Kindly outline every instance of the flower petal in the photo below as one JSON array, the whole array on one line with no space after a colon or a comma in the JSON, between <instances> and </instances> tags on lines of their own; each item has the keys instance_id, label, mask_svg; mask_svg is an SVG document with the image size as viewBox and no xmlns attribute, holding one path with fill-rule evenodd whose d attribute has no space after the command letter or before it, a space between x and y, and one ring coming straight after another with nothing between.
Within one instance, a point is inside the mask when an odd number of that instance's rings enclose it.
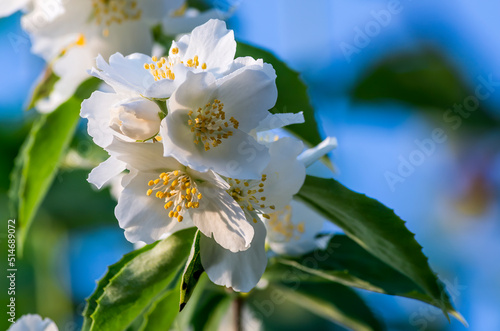
<instances>
[{"instance_id":1,"label":"flower petal","mask_svg":"<svg viewBox=\"0 0 500 331\"><path fill-rule=\"evenodd\" d=\"M305 167L297 158L303 148L302 142L292 137L286 137L272 143L269 150L271 158L268 166L264 169L263 173L267 175L267 179L264 188L264 192L254 194L259 199L265 196L267 206L274 205L277 210L284 208L291 200L294 194L298 192L305 179ZM269 212L273 212L269 209L265 209Z\"/></svg>"},{"instance_id":2,"label":"flower petal","mask_svg":"<svg viewBox=\"0 0 500 331\"><path fill-rule=\"evenodd\" d=\"M122 173L126 169L126 165L124 162L120 161L113 157L109 157L106 161L103 162L92 170L88 177L88 182L96 186L97 189L101 189L101 188L109 183L115 177Z\"/></svg>"},{"instance_id":3,"label":"flower petal","mask_svg":"<svg viewBox=\"0 0 500 331\"><path fill-rule=\"evenodd\" d=\"M205 105L209 100L210 96L216 88L214 75L208 72L199 73L187 72L185 81L181 84L179 86L168 101L168 105L169 115L174 112L180 109L189 110L195 110Z\"/></svg>"},{"instance_id":4,"label":"flower petal","mask_svg":"<svg viewBox=\"0 0 500 331\"><path fill-rule=\"evenodd\" d=\"M224 105L223 109L227 117L235 116L233 117L239 121L239 129L248 132L257 127L260 121L266 118L269 114L268 110L272 108L275 104L277 99L277 90L275 82L275 75L271 76L267 75L263 70L256 70L245 67L217 81L217 88L210 99L218 98Z\"/></svg>"},{"instance_id":5,"label":"flower petal","mask_svg":"<svg viewBox=\"0 0 500 331\"><path fill-rule=\"evenodd\" d=\"M151 58L143 54L137 53L132 54L125 57L120 53L114 53L109 59L109 65L100 54L96 60L98 70L94 68L89 72L94 76L103 80L112 87L116 92L121 93L129 94L132 96L139 96L145 93L146 89L150 87L154 82L154 78L148 70L144 69L144 64L150 62Z\"/></svg>"},{"instance_id":6,"label":"flower petal","mask_svg":"<svg viewBox=\"0 0 500 331\"><path fill-rule=\"evenodd\" d=\"M125 230L125 236L127 240L133 243L138 241L142 241L149 244L159 239L164 236L184 228L193 226L188 216L181 222L168 217L168 213L163 206L163 201L154 197L145 195L148 189L148 181L159 175L156 173L141 173L133 170L124 177L124 188L119 198L118 203L115 209L115 214L118 220L120 227Z\"/></svg>"},{"instance_id":7,"label":"flower petal","mask_svg":"<svg viewBox=\"0 0 500 331\"><path fill-rule=\"evenodd\" d=\"M112 142L114 136L118 133L110 128L110 121L111 119L110 112L113 107L125 99L125 96L113 93L106 93L98 91L94 91L90 97L82 102L80 116L88 119L88 132L98 146L105 148ZM123 135L122 138L126 138Z\"/></svg>"},{"instance_id":8,"label":"flower petal","mask_svg":"<svg viewBox=\"0 0 500 331\"><path fill-rule=\"evenodd\" d=\"M207 69L217 74L221 74L229 68L234 58L236 50L236 43L234 39L234 34L232 30L228 30L224 21L212 19L206 23L194 29L191 34L189 44L183 59L192 59L197 55L200 63L207 63Z\"/></svg>"},{"instance_id":9,"label":"flower petal","mask_svg":"<svg viewBox=\"0 0 500 331\"><path fill-rule=\"evenodd\" d=\"M266 228L262 222L258 221L257 223L249 222L253 227L255 234L250 247L246 251L234 253L223 248L213 240L205 236L201 236L200 241L200 251L202 264L211 281L218 285L232 287L235 291L244 292L249 292L259 281L266 268L267 262L267 258L265 248Z\"/></svg>"},{"instance_id":10,"label":"flower petal","mask_svg":"<svg viewBox=\"0 0 500 331\"><path fill-rule=\"evenodd\" d=\"M113 141L107 148L107 150L110 155L127 164L128 168L132 168L144 172L155 172L167 170L181 170L185 168L184 166L171 157L163 157L163 146L159 143L150 143L126 142L115 137ZM158 176L158 172L154 177Z\"/></svg>"},{"instance_id":11,"label":"flower petal","mask_svg":"<svg viewBox=\"0 0 500 331\"><path fill-rule=\"evenodd\" d=\"M193 222L204 235L215 240L220 245L224 248L234 252L246 250L249 246L254 235L254 229L248 222L242 209L232 197L224 190L208 182L198 184L198 189L202 195L199 208L194 209L190 209L191 215Z\"/></svg>"},{"instance_id":12,"label":"flower petal","mask_svg":"<svg viewBox=\"0 0 500 331\"><path fill-rule=\"evenodd\" d=\"M297 113L284 113L270 114L260 122L256 130L258 132L266 131L281 128L288 125L295 124L300 124L305 122L303 112Z\"/></svg>"},{"instance_id":13,"label":"flower petal","mask_svg":"<svg viewBox=\"0 0 500 331\"><path fill-rule=\"evenodd\" d=\"M299 155L298 159L307 167L308 167L325 155L327 154L338 146L337 139L334 137L328 137L321 142L321 143L316 146L312 148L308 149Z\"/></svg>"}]
</instances>

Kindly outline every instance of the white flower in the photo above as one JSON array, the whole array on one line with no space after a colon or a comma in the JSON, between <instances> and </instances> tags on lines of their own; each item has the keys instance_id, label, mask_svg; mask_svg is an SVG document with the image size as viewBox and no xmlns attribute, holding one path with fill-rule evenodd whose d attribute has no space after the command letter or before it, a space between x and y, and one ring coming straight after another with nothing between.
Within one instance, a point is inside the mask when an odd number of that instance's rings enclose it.
<instances>
[{"instance_id":1,"label":"white flower","mask_svg":"<svg viewBox=\"0 0 500 331\"><path fill-rule=\"evenodd\" d=\"M269 213L285 207L290 201L293 195L298 192L305 178L305 166L296 158L302 150L302 143L292 138L283 138L271 144L270 149L271 159L260 180L242 180L229 178L228 181L231 186L229 192L238 203L244 211L249 224L253 225L255 233L250 247L246 251L234 253L223 249L212 240L202 235L200 242L200 251L202 264L210 279L216 284L231 287L237 291L248 292L257 284L265 270L267 263L265 247L266 227L259 218L259 214L265 219L270 219Z\"/></svg>"},{"instance_id":2,"label":"white flower","mask_svg":"<svg viewBox=\"0 0 500 331\"><path fill-rule=\"evenodd\" d=\"M269 114L268 110L274 106L277 96L274 71L271 66L255 61L255 64L242 67L218 80L212 73L188 73L185 81L181 84L168 101L168 114L162 123L160 131L165 149L165 155L171 155L181 162L199 171L213 170L225 176L240 178L259 178L269 159L269 155L266 147L258 143L251 133Z\"/></svg>"},{"instance_id":3,"label":"white flower","mask_svg":"<svg viewBox=\"0 0 500 331\"><path fill-rule=\"evenodd\" d=\"M117 92L126 93L136 96L140 95L149 98L164 99L169 98L177 86L183 82L187 72L210 72L220 76L232 67L236 48L233 31L226 29L225 21L211 20L206 23L194 29L191 34L184 35L180 40L172 43L168 56L159 58L137 53L125 57L118 53L110 57L108 65L102 56L97 57L97 68L92 69L91 74L103 80Z\"/></svg>"},{"instance_id":4,"label":"white flower","mask_svg":"<svg viewBox=\"0 0 500 331\"><path fill-rule=\"evenodd\" d=\"M48 99L42 101L37 105L40 111L44 112L51 111L71 96L82 81L88 77L87 70L93 66L95 57L100 54L106 58L118 51L128 54L134 52L150 52L153 44L150 28L161 21L166 16L183 5L183 0L154 1L150 0L72 0L60 1L34 0L33 7L30 12L23 16L22 21L23 28L31 35L33 46L31 51L41 56L52 65L53 72L61 79L55 84L55 89Z\"/></svg>"},{"instance_id":5,"label":"white flower","mask_svg":"<svg viewBox=\"0 0 500 331\"><path fill-rule=\"evenodd\" d=\"M51 320L47 318L42 320L42 319L39 315L31 314L27 314L29 315L24 315L13 324L10 327L7 331L58 331L56 324Z\"/></svg>"},{"instance_id":6,"label":"white flower","mask_svg":"<svg viewBox=\"0 0 500 331\"><path fill-rule=\"evenodd\" d=\"M244 213L237 203L227 192L229 185L216 174L210 171L205 173L199 172L184 166L171 157L163 157L161 144L155 143L131 143L118 140L109 146L110 159L116 159L125 163L130 171L122 180L123 190L120 195L115 213L120 225L124 229L127 240L133 242L142 241L150 243L178 230L195 225L206 237L212 238L224 248L233 252L246 250L249 246L254 235L254 229L247 221ZM109 177L116 176L110 168Z\"/></svg>"},{"instance_id":7,"label":"white flower","mask_svg":"<svg viewBox=\"0 0 500 331\"><path fill-rule=\"evenodd\" d=\"M262 218L266 225L268 233L267 240L270 247L275 253L283 255L295 256L302 255L318 248L324 248L331 236L318 237L327 221L324 217L301 202L293 199L290 204L269 214L270 218L266 219ZM298 156L298 160L307 167L311 165L333 149L337 147L337 140L333 137L327 137L325 140L313 148L306 150Z\"/></svg>"}]
</instances>

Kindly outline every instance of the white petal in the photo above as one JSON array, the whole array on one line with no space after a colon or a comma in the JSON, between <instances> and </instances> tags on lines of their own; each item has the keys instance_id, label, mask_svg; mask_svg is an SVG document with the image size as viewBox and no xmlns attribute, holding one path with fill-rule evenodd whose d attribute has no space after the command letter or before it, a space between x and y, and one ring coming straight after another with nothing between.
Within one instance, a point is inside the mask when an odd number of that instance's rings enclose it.
<instances>
[{"instance_id":1,"label":"white petal","mask_svg":"<svg viewBox=\"0 0 500 331\"><path fill-rule=\"evenodd\" d=\"M301 202L292 200L289 206L283 210L271 214L271 219L265 221L268 232L267 240L272 250L279 254L293 256L297 256L305 254L315 249L320 248L321 241L317 241L316 237L321 231L326 220L323 216L319 214Z\"/></svg>"},{"instance_id":2,"label":"white petal","mask_svg":"<svg viewBox=\"0 0 500 331\"><path fill-rule=\"evenodd\" d=\"M109 183L110 187L110 193L114 200L118 201L122 191L124 187L122 183L123 183L123 177L127 174L125 173L121 173L111 179Z\"/></svg>"},{"instance_id":3,"label":"white petal","mask_svg":"<svg viewBox=\"0 0 500 331\"><path fill-rule=\"evenodd\" d=\"M24 315L20 318L13 324L10 327L7 331L59 331L56 325L53 321L48 318L42 320L42 319L39 315L31 314L27 314L29 315Z\"/></svg>"},{"instance_id":4,"label":"white petal","mask_svg":"<svg viewBox=\"0 0 500 331\"><path fill-rule=\"evenodd\" d=\"M144 63L151 63L151 58L143 54L135 53L125 57L119 53L114 53L109 59L109 64L105 61L103 57L99 55L96 60L98 70L93 67L90 73L95 76L103 80L112 87L117 92L139 96L145 93L146 89L150 87L154 82L154 78L149 71L144 68Z\"/></svg>"},{"instance_id":5,"label":"white petal","mask_svg":"<svg viewBox=\"0 0 500 331\"><path fill-rule=\"evenodd\" d=\"M237 58L233 61L229 70L224 75L229 76L242 69L263 70L266 75L272 79L276 79L276 73L272 65L267 63L264 63L262 59L255 59L249 56L241 57Z\"/></svg>"},{"instance_id":6,"label":"white petal","mask_svg":"<svg viewBox=\"0 0 500 331\"><path fill-rule=\"evenodd\" d=\"M198 55L200 64L205 63L207 64L207 69L215 73L221 73L227 70L233 61L236 50L236 43L234 39L234 34L232 30L227 30L225 22L213 19L194 29L191 34L189 45L185 54L184 59L192 59Z\"/></svg>"},{"instance_id":7,"label":"white petal","mask_svg":"<svg viewBox=\"0 0 500 331\"><path fill-rule=\"evenodd\" d=\"M211 239L204 236L200 237L200 251L202 264L211 281L218 285L230 287L239 292L248 292L256 286L266 268L267 260L265 246L266 229L262 222L258 221L257 223L249 222L254 228L255 234L250 247L246 251L234 253L223 248Z\"/></svg>"},{"instance_id":8,"label":"white petal","mask_svg":"<svg viewBox=\"0 0 500 331\"><path fill-rule=\"evenodd\" d=\"M125 170L126 166L124 162L120 161L113 157L109 157L106 161L103 162L92 170L88 177L88 182L94 185L99 189L108 184L112 179L120 174Z\"/></svg>"},{"instance_id":9,"label":"white petal","mask_svg":"<svg viewBox=\"0 0 500 331\"><path fill-rule=\"evenodd\" d=\"M272 108L275 104L277 99L277 90L275 82L275 76L270 77L262 70L254 70L249 68L243 68L217 81L218 88L212 95L211 99L216 98L222 101L227 118L233 115L235 119L239 121L239 129L248 132L257 127L260 121L266 118L269 114L268 110Z\"/></svg>"},{"instance_id":10,"label":"white petal","mask_svg":"<svg viewBox=\"0 0 500 331\"><path fill-rule=\"evenodd\" d=\"M117 159L126 163L132 168L144 172L157 172L155 178L161 172L168 170L182 170L186 168L172 157L163 157L163 146L159 143L150 143L126 142L117 138L115 138L111 144L107 148L108 153Z\"/></svg>"},{"instance_id":11,"label":"white petal","mask_svg":"<svg viewBox=\"0 0 500 331\"><path fill-rule=\"evenodd\" d=\"M132 171L124 177L124 188L119 198L118 203L115 209L115 214L118 220L120 227L125 230L125 236L127 240L133 243L138 241L142 241L148 244L154 242L162 237L180 229L193 226L188 216L181 222L168 217L168 213L164 208L164 201L151 196L147 196L146 193L149 188L148 184L149 180L158 176L158 173L139 173L136 171Z\"/></svg>"},{"instance_id":12,"label":"white petal","mask_svg":"<svg viewBox=\"0 0 500 331\"><path fill-rule=\"evenodd\" d=\"M176 90L168 101L168 106L169 114L181 109L194 111L200 107L204 107L207 102L212 100L208 100L216 88L215 81L215 77L209 72L199 73L187 72L186 79Z\"/></svg>"},{"instance_id":13,"label":"white petal","mask_svg":"<svg viewBox=\"0 0 500 331\"><path fill-rule=\"evenodd\" d=\"M338 146L337 139L334 137L328 137L323 140L320 144L303 152L298 158L306 167L308 167L325 155L327 154Z\"/></svg>"},{"instance_id":14,"label":"white petal","mask_svg":"<svg viewBox=\"0 0 500 331\"><path fill-rule=\"evenodd\" d=\"M269 114L266 118L261 121L256 129L257 132L259 132L277 129L289 125L296 124L300 124L305 122L303 112L297 113L283 113Z\"/></svg>"},{"instance_id":15,"label":"white petal","mask_svg":"<svg viewBox=\"0 0 500 331\"><path fill-rule=\"evenodd\" d=\"M294 194L298 192L305 179L305 168L303 164L296 159L303 148L302 142L292 137L286 137L272 143L269 150L271 158L268 166L264 169L263 173L267 175L263 193L256 193L255 195L259 200L261 196L266 196L266 206L274 205L278 211L285 207L291 200ZM269 213L273 210L267 210Z\"/></svg>"},{"instance_id":16,"label":"white petal","mask_svg":"<svg viewBox=\"0 0 500 331\"><path fill-rule=\"evenodd\" d=\"M111 117L110 112L114 106L124 100L125 96L113 93L105 93L98 91L92 93L91 97L83 101L81 107L81 117L88 119L88 132L98 146L105 148L112 142L113 136L117 134L117 132L111 129L110 126Z\"/></svg>"},{"instance_id":17,"label":"white petal","mask_svg":"<svg viewBox=\"0 0 500 331\"><path fill-rule=\"evenodd\" d=\"M194 209L190 209L191 215L193 222L204 235L215 240L220 245L226 249L235 252L246 250L249 246L254 235L254 229L247 221L243 211L233 198L223 189L215 186L210 183L206 182L198 185L198 190L202 193L202 197L199 208Z\"/></svg>"}]
</instances>

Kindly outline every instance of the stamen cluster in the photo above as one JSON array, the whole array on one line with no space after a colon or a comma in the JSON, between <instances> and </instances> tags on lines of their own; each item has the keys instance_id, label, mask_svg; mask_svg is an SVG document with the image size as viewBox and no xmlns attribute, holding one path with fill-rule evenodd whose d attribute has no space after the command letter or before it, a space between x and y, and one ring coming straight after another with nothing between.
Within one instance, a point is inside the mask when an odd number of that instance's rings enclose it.
<instances>
[{"instance_id":1,"label":"stamen cluster","mask_svg":"<svg viewBox=\"0 0 500 331\"><path fill-rule=\"evenodd\" d=\"M224 105L220 100L215 99L212 104L207 103L203 109L201 107L196 110L196 113L190 110L188 114L189 117L188 124L191 128L191 132L195 133L194 143L198 144L202 142L206 151L212 147L216 147L222 143L222 139L227 139L234 134L229 128L230 127L238 129L239 125L238 121L232 117L226 122L225 113L223 110Z\"/></svg>"},{"instance_id":2,"label":"stamen cluster","mask_svg":"<svg viewBox=\"0 0 500 331\"><path fill-rule=\"evenodd\" d=\"M263 195L264 191L265 183L267 179L267 175L263 174L260 180L244 180L229 178L227 178L228 182L231 186L231 188L228 192L240 205L246 213L255 211L261 214L265 219L270 219L270 215L261 210L267 207L266 206L265 202L267 198ZM270 205L269 208L273 210L275 209L275 205ZM256 223L257 219L252 216L253 221ZM257 193L260 197L256 197Z\"/></svg>"},{"instance_id":3,"label":"stamen cluster","mask_svg":"<svg viewBox=\"0 0 500 331\"><path fill-rule=\"evenodd\" d=\"M163 199L165 203L164 208L169 211L169 218L176 218L180 223L183 219L182 215L188 208L199 208L199 202L202 198L202 194L198 190L195 181L193 181L189 175L184 172L178 170L160 173L159 178L150 180L147 185L151 187L146 193L150 197L156 190L155 197L159 199Z\"/></svg>"}]
</instances>

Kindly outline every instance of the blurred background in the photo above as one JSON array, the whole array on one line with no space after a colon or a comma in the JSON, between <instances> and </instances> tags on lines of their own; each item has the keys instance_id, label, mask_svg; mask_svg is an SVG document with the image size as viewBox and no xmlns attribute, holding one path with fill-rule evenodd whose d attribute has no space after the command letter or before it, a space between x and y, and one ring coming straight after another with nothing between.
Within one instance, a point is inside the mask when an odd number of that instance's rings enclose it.
<instances>
[{"instance_id":1,"label":"blurred background","mask_svg":"<svg viewBox=\"0 0 500 331\"><path fill-rule=\"evenodd\" d=\"M301 74L307 85L323 135L338 137L339 147L331 155L338 171L335 177L347 187L375 198L395 210L422 245L433 269L445 283L458 309L469 322L471 330L500 330L500 134L500 41L498 36L500 3L493 1L459 2L448 0L334 1L254 0L242 1L227 25L235 31L237 39L269 49ZM30 231L24 258L18 262L17 314L35 312L55 320L61 330L79 330L85 301L108 266L132 249L117 226L113 213L115 203L107 191L95 192L85 180L92 164L82 164L81 157L98 160L102 155L87 136L83 122L72 144L73 152L68 156ZM7 220L7 193L10 171L33 114L24 110L34 82L44 69L44 62L30 53L30 43L19 22L21 13L0 20L0 59L2 64L0 86L0 217ZM390 330L466 330L457 320L448 322L438 310L419 302L360 291ZM276 309L275 316L286 330L299 330L312 327L327 330L342 329L305 311L292 310L286 303ZM6 233L1 229L3 243Z\"/></svg>"}]
</instances>

